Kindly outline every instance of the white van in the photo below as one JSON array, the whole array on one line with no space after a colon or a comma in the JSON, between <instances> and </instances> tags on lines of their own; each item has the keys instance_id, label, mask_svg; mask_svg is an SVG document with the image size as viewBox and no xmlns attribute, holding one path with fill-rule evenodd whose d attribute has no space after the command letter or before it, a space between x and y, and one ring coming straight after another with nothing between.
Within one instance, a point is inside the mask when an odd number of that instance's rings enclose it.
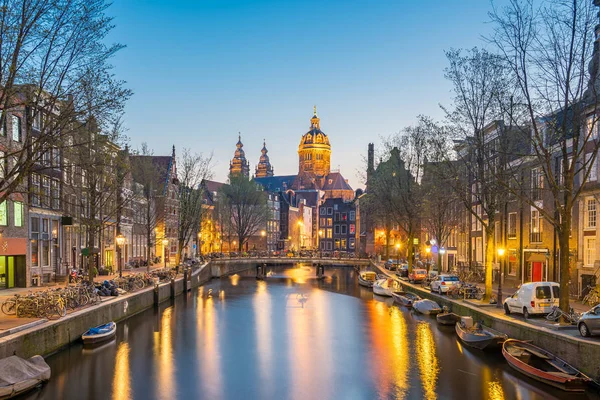
<instances>
[{"instance_id":1,"label":"white van","mask_svg":"<svg viewBox=\"0 0 600 400\"><path fill-rule=\"evenodd\" d=\"M526 319L533 314L546 314L550 312L553 306L559 306L559 284L554 282L532 282L521 285L518 291L504 301L504 310L507 315L513 312L518 313L522 313Z\"/></svg>"}]
</instances>

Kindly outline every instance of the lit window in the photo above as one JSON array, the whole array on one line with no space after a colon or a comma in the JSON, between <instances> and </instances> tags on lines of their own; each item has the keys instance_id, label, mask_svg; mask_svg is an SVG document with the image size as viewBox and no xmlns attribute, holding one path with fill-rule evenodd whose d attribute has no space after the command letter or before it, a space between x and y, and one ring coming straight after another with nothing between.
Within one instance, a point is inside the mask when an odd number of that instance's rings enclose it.
<instances>
[{"instance_id":1,"label":"lit window","mask_svg":"<svg viewBox=\"0 0 600 400\"><path fill-rule=\"evenodd\" d=\"M13 141L21 142L21 120L18 116L14 115L12 115L12 137Z\"/></svg>"},{"instance_id":2,"label":"lit window","mask_svg":"<svg viewBox=\"0 0 600 400\"><path fill-rule=\"evenodd\" d=\"M16 202L16 201L12 204L14 204L14 226L17 227L22 227L23 225L23 203L21 202Z\"/></svg>"},{"instance_id":3,"label":"lit window","mask_svg":"<svg viewBox=\"0 0 600 400\"><path fill-rule=\"evenodd\" d=\"M7 208L7 204L6 200L1 203L0 204L0 225L5 226L8 224Z\"/></svg>"}]
</instances>

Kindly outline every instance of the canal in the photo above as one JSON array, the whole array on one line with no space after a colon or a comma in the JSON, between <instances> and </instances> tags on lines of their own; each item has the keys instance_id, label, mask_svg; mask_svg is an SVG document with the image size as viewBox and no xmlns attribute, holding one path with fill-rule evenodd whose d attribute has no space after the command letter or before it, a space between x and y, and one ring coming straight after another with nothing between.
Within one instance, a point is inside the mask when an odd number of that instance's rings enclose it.
<instances>
[{"instance_id":1,"label":"canal","mask_svg":"<svg viewBox=\"0 0 600 400\"><path fill-rule=\"evenodd\" d=\"M597 398L596 394L573 395L557 391L522 376L509 368L500 354L489 354L464 348L457 340L453 327L438 326L434 319L391 304L391 299L381 298L357 284L356 273L352 268L327 269L325 280L316 281L314 268L299 265L294 268L271 268L265 281L256 281L250 273L214 280L186 296L180 296L172 303L163 304L159 310L148 310L120 323L116 340L95 349L74 345L48 358L53 378L43 389L28 395L28 399L387 399L576 399Z\"/></svg>"}]
</instances>

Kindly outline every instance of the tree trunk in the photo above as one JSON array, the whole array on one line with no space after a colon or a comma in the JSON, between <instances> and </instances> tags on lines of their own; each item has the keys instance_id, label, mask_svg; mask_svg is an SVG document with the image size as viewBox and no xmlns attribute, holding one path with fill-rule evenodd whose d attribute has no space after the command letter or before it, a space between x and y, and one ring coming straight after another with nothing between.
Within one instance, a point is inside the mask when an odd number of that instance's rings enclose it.
<instances>
[{"instance_id":1,"label":"tree trunk","mask_svg":"<svg viewBox=\"0 0 600 400\"><path fill-rule=\"evenodd\" d=\"M562 228L558 233L560 253L560 283L560 289L559 306L562 311L569 313L570 308L569 289L570 272L569 269L569 229L564 229L564 225L560 227ZM561 316L561 323L566 323L566 321Z\"/></svg>"},{"instance_id":2,"label":"tree trunk","mask_svg":"<svg viewBox=\"0 0 600 400\"><path fill-rule=\"evenodd\" d=\"M386 236L385 255L385 260L386 262L389 258L389 248L390 234L390 230L386 228L385 234Z\"/></svg>"},{"instance_id":3,"label":"tree trunk","mask_svg":"<svg viewBox=\"0 0 600 400\"><path fill-rule=\"evenodd\" d=\"M412 234L408 234L407 252L408 272L411 273L413 269L414 259L414 235Z\"/></svg>"},{"instance_id":4,"label":"tree trunk","mask_svg":"<svg viewBox=\"0 0 600 400\"><path fill-rule=\"evenodd\" d=\"M493 288L493 262L495 250L494 245L494 224L490 219L490 222L485 229L486 248L485 257L485 291L483 301L487 302L491 299Z\"/></svg>"},{"instance_id":5,"label":"tree trunk","mask_svg":"<svg viewBox=\"0 0 600 400\"><path fill-rule=\"evenodd\" d=\"M178 241L178 245L176 257L175 263L176 261L176 265L179 265L181 262L183 249L184 247L183 239Z\"/></svg>"}]
</instances>

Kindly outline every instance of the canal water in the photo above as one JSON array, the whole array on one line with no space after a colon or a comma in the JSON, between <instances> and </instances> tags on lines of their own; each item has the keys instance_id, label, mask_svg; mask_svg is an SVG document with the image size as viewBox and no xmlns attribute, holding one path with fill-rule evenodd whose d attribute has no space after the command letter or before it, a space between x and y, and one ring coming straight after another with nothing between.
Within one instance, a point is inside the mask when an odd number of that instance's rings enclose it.
<instances>
[{"instance_id":1,"label":"canal water","mask_svg":"<svg viewBox=\"0 0 600 400\"><path fill-rule=\"evenodd\" d=\"M500 354L488 354L466 348L457 341L453 327L438 326L434 318L416 314L411 310L392 305L391 299L374 296L371 290L358 286L356 272L351 268L328 269L324 280L316 281L314 268L300 265L293 268L271 268L265 281L256 281L250 273L214 280L194 292L163 305L157 310L148 310L120 323L116 340L95 349L74 345L47 359L53 371L50 383L25 398L32 399L367 399L575 399L598 398L596 394L572 395L555 390L524 377L509 368Z\"/></svg>"}]
</instances>

